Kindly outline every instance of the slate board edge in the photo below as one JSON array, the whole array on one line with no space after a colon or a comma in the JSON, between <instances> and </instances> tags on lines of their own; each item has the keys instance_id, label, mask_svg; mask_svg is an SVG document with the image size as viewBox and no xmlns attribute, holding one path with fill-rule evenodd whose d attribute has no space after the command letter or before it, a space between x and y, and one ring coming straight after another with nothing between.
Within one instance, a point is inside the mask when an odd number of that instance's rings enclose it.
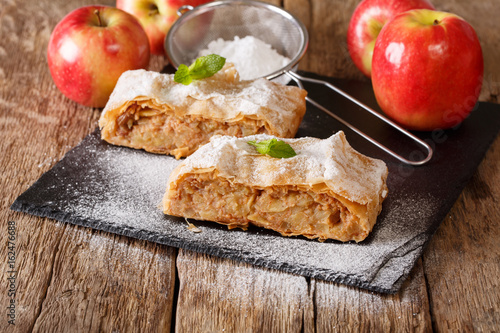
<instances>
[{"instance_id":1,"label":"slate board edge","mask_svg":"<svg viewBox=\"0 0 500 333\"><path fill-rule=\"evenodd\" d=\"M190 250L195 252L243 262L261 267L283 271L289 273L322 280L346 285L380 293L393 294L397 293L401 285L406 279L409 272L400 277L397 283L392 286L394 287L389 289L373 286L367 281L356 276L350 277L340 274L336 272L326 271L322 274L320 273L312 274L306 270L301 270L281 263L281 264L259 258L253 258L246 256L242 256L235 258L229 251L224 251L220 248L210 246L206 247L198 247L193 244L187 243L167 235L163 236L153 232L145 230L138 230L131 228L116 227L103 221L93 221L98 223L89 223L81 219L71 217L69 213L44 209L23 201L20 196L9 208L14 211L26 213L44 218L44 217L71 224L89 228L141 240L149 241L168 246ZM186 229L186 232L191 232Z\"/></svg>"},{"instance_id":2,"label":"slate board edge","mask_svg":"<svg viewBox=\"0 0 500 333\"><path fill-rule=\"evenodd\" d=\"M482 162L492 144L498 136L498 130L497 133L491 136L490 140L483 143L485 147L474 169L471 170L468 174L464 175L463 180L463 185L459 186L460 188L454 196L454 200L450 200L449 205L442 211L444 212L436 216L441 221L439 224L435 224L431 225L427 232L428 236L425 242L422 244L420 253L417 257L417 261L421 257L423 253L427 248L438 229L457 201L460 197L461 194L470 182L475 173L476 173L479 166ZM411 272L415 266L413 265L408 272L402 275L398 281L393 285L393 289L399 290L404 282L408 277ZM487 102L477 102L483 104L487 104ZM380 268L381 270L384 266Z\"/></svg>"}]
</instances>

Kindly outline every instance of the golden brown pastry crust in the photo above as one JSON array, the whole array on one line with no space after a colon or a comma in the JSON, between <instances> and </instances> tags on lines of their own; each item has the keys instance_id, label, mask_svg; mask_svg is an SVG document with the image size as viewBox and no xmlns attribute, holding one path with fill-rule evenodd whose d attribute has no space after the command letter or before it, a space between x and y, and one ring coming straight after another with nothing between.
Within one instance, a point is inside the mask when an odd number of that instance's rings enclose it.
<instances>
[{"instance_id":1,"label":"golden brown pastry crust","mask_svg":"<svg viewBox=\"0 0 500 333\"><path fill-rule=\"evenodd\" d=\"M227 64L220 72L209 78L196 81L187 86L174 82L173 75L162 74L143 70L128 71L121 76L99 120L102 139L111 143L149 151L155 153L172 154L178 158L192 153L201 145L206 143L212 135L226 135L243 136L264 133L280 137L294 137L305 113L305 104L306 90L291 86L286 86L263 79L241 81L232 64Z\"/></svg>"},{"instance_id":2,"label":"golden brown pastry crust","mask_svg":"<svg viewBox=\"0 0 500 333\"><path fill-rule=\"evenodd\" d=\"M258 135L242 138L226 137L215 137L177 167L170 176L163 202L164 214L211 220L233 227L246 228L250 223L277 231L284 235L303 235L310 238L362 241L371 231L382 208L382 203L388 193L386 182L388 171L384 162L360 154L349 145L343 132L339 132L325 140L314 138L282 139L292 146L297 153L294 158L278 159L257 153L254 147L246 143L251 140L262 141L273 137L266 135Z\"/></svg>"}]
</instances>

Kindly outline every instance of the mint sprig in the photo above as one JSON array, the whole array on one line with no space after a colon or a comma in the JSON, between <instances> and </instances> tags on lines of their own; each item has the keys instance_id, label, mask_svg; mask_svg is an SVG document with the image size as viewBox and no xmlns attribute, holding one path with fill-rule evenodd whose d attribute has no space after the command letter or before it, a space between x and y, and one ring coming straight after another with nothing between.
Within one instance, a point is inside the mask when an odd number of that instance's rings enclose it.
<instances>
[{"instance_id":1,"label":"mint sprig","mask_svg":"<svg viewBox=\"0 0 500 333\"><path fill-rule=\"evenodd\" d=\"M273 139L257 142L254 140L247 142L248 144L254 146L259 153L264 155L268 155L275 158L289 158L297 155L291 146L283 141L273 138Z\"/></svg>"},{"instance_id":2,"label":"mint sprig","mask_svg":"<svg viewBox=\"0 0 500 333\"><path fill-rule=\"evenodd\" d=\"M194 63L189 66L189 67L183 64L179 65L178 69L174 75L174 81L185 85L189 85L193 80L198 80L212 76L216 73L222 69L226 61L225 58L215 54L211 54L206 56L202 56L196 59Z\"/></svg>"}]
</instances>

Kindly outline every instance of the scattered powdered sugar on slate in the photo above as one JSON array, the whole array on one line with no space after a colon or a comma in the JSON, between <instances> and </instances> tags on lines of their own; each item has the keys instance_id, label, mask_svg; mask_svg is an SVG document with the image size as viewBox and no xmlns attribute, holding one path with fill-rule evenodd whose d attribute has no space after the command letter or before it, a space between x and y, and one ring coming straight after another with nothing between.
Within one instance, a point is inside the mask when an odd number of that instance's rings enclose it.
<instances>
[{"instance_id":1,"label":"scattered powdered sugar on slate","mask_svg":"<svg viewBox=\"0 0 500 333\"><path fill-rule=\"evenodd\" d=\"M202 233L192 233L184 219L164 215L159 206L165 191L169 173L181 162L169 156L151 154L143 151L109 145L101 141L97 130L70 152L55 167L45 174L26 192L18 200L28 202L31 207L24 210L38 215L123 235L228 258L311 277L353 285L378 291L395 292L421 252L426 239L426 222L435 210L436 203L432 196L405 196L401 193L394 193L384 203L384 207L372 234L362 243L344 243L333 241L320 242L299 237L284 237L272 231L251 227L246 232L238 229L228 231L227 227L211 222L189 220L201 229ZM22 198L32 195L28 200Z\"/></svg>"},{"instance_id":2,"label":"scattered powdered sugar on slate","mask_svg":"<svg viewBox=\"0 0 500 333\"><path fill-rule=\"evenodd\" d=\"M370 246L376 246L377 250L386 254L375 264L380 267L372 272L372 283L388 288L397 283L400 278L407 275L413 266L406 264L410 261L414 262L421 254L423 247L429 238L428 221L433 219L439 208L439 201L430 194L410 195L403 193L392 193L392 198L391 196L384 202L383 213L381 214L369 241Z\"/></svg>"},{"instance_id":3,"label":"scattered powdered sugar on slate","mask_svg":"<svg viewBox=\"0 0 500 333\"><path fill-rule=\"evenodd\" d=\"M79 199L71 209L82 214L85 219L103 219L118 226L125 225L134 229L160 232L164 230L163 214L160 208L161 200L166 187L168 177L172 170L181 162L170 156L150 154L142 151L125 148L107 149L96 155L95 163L93 172L88 174L87 182L94 185L91 190L80 193Z\"/></svg>"}]
</instances>

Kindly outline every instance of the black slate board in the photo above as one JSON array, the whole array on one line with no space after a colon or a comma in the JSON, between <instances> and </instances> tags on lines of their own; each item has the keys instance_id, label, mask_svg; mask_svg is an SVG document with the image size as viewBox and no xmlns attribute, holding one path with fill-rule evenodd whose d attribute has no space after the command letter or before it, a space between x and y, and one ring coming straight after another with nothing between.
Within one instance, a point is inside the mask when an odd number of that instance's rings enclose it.
<instances>
[{"instance_id":1,"label":"black slate board","mask_svg":"<svg viewBox=\"0 0 500 333\"><path fill-rule=\"evenodd\" d=\"M191 221L203 231L196 234L188 230L186 222L182 219L163 215L159 207L170 171L179 163L173 158L110 145L101 141L97 130L86 138L12 203L11 209L118 234L242 261L261 266L386 293L397 292L433 234L474 172L500 128L499 105L480 102L469 118L457 128L444 131L415 133L435 148L434 158L427 164L419 168L403 165L314 107L310 104L297 136L313 136L324 138L339 130L344 130L351 145L362 153L385 160L389 169L388 187L390 192L372 234L363 243L320 242L298 237L283 237L276 233L258 228L228 230L223 226L211 222ZM401 154L419 159L425 155L419 147L394 130L353 104L323 86L305 84L309 96ZM324 78L377 110L379 111L369 82ZM321 78L308 73L301 73L310 77Z\"/></svg>"}]
</instances>

